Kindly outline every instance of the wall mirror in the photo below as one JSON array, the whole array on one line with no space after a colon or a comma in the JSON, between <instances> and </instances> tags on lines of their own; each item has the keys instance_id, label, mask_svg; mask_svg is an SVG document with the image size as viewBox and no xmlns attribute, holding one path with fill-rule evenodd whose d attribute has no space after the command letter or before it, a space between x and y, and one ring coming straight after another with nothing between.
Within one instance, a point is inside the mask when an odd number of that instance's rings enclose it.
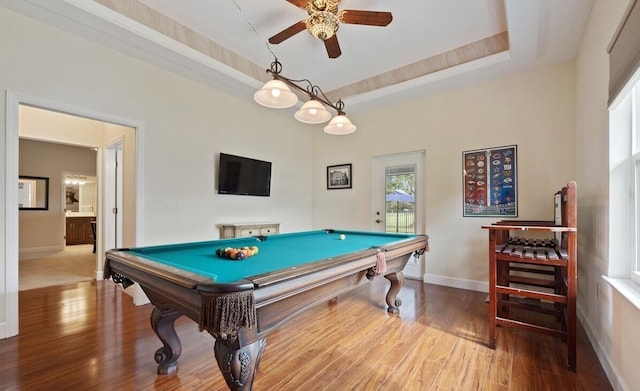
<instances>
[{"instance_id":1,"label":"wall mirror","mask_svg":"<svg viewBox=\"0 0 640 391\"><path fill-rule=\"evenodd\" d=\"M95 216L97 212L97 178L93 176L64 173L64 192L65 204L64 209L67 216L84 215Z\"/></svg>"},{"instance_id":2,"label":"wall mirror","mask_svg":"<svg viewBox=\"0 0 640 391\"><path fill-rule=\"evenodd\" d=\"M19 210L48 210L49 186L49 178L28 176L19 176L18 187L18 202Z\"/></svg>"}]
</instances>

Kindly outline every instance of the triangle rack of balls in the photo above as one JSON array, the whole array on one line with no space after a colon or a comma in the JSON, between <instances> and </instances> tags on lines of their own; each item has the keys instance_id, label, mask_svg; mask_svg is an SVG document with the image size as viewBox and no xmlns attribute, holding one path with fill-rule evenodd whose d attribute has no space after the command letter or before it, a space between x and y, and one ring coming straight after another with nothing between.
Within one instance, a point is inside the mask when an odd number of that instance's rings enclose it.
<instances>
[{"instance_id":1,"label":"triangle rack of balls","mask_svg":"<svg viewBox=\"0 0 640 391\"><path fill-rule=\"evenodd\" d=\"M228 259L238 260L242 260L250 257L257 254L259 250L257 246L245 246L241 248L233 248L229 247L223 248L218 248L215 252L217 256Z\"/></svg>"}]
</instances>

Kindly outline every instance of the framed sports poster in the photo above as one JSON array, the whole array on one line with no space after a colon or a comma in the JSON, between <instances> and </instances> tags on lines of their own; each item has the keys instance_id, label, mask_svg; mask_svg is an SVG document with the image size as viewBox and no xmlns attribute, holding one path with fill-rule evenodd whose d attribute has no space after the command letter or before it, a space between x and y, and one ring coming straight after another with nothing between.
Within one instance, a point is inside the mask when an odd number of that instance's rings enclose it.
<instances>
[{"instance_id":1,"label":"framed sports poster","mask_svg":"<svg viewBox=\"0 0 640 391\"><path fill-rule=\"evenodd\" d=\"M518 217L517 196L517 145L511 145L463 152L463 196L463 217Z\"/></svg>"}]
</instances>

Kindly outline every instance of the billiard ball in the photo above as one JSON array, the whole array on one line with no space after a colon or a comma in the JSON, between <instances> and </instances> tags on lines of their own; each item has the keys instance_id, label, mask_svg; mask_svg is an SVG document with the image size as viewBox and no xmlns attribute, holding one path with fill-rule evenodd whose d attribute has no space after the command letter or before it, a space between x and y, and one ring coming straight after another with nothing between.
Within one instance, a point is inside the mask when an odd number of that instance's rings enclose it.
<instances>
[{"instance_id":1,"label":"billiard ball","mask_svg":"<svg viewBox=\"0 0 640 391\"><path fill-rule=\"evenodd\" d=\"M346 236L345 234L340 234L339 238L341 239L339 240L345 240Z\"/></svg>"}]
</instances>

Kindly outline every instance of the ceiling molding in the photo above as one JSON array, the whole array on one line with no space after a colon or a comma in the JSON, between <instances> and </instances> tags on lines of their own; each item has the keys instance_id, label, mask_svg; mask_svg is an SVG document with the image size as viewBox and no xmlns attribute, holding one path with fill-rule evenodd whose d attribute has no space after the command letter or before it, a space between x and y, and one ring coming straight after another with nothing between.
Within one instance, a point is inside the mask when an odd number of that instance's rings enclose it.
<instances>
[{"instance_id":1,"label":"ceiling molding","mask_svg":"<svg viewBox=\"0 0 640 391\"><path fill-rule=\"evenodd\" d=\"M329 92L326 94L334 99L350 97L401 83L471 62L509 50L508 32L501 33L445 52L381 74L346 86Z\"/></svg>"},{"instance_id":2,"label":"ceiling molding","mask_svg":"<svg viewBox=\"0 0 640 391\"><path fill-rule=\"evenodd\" d=\"M159 33L176 42L186 46L244 74L252 78L263 82L269 79L264 69L184 25L136 0L94 0L98 3L142 25ZM508 35L506 31L499 34L464 45L448 51L360 81L326 93L331 99L346 98L404 82L430 74L454 67L505 51L509 50Z\"/></svg>"},{"instance_id":3,"label":"ceiling molding","mask_svg":"<svg viewBox=\"0 0 640 391\"><path fill-rule=\"evenodd\" d=\"M265 70L234 52L220 45L206 37L136 0L94 0L98 3L175 41L205 55L254 79L264 81L268 80Z\"/></svg>"}]
</instances>

